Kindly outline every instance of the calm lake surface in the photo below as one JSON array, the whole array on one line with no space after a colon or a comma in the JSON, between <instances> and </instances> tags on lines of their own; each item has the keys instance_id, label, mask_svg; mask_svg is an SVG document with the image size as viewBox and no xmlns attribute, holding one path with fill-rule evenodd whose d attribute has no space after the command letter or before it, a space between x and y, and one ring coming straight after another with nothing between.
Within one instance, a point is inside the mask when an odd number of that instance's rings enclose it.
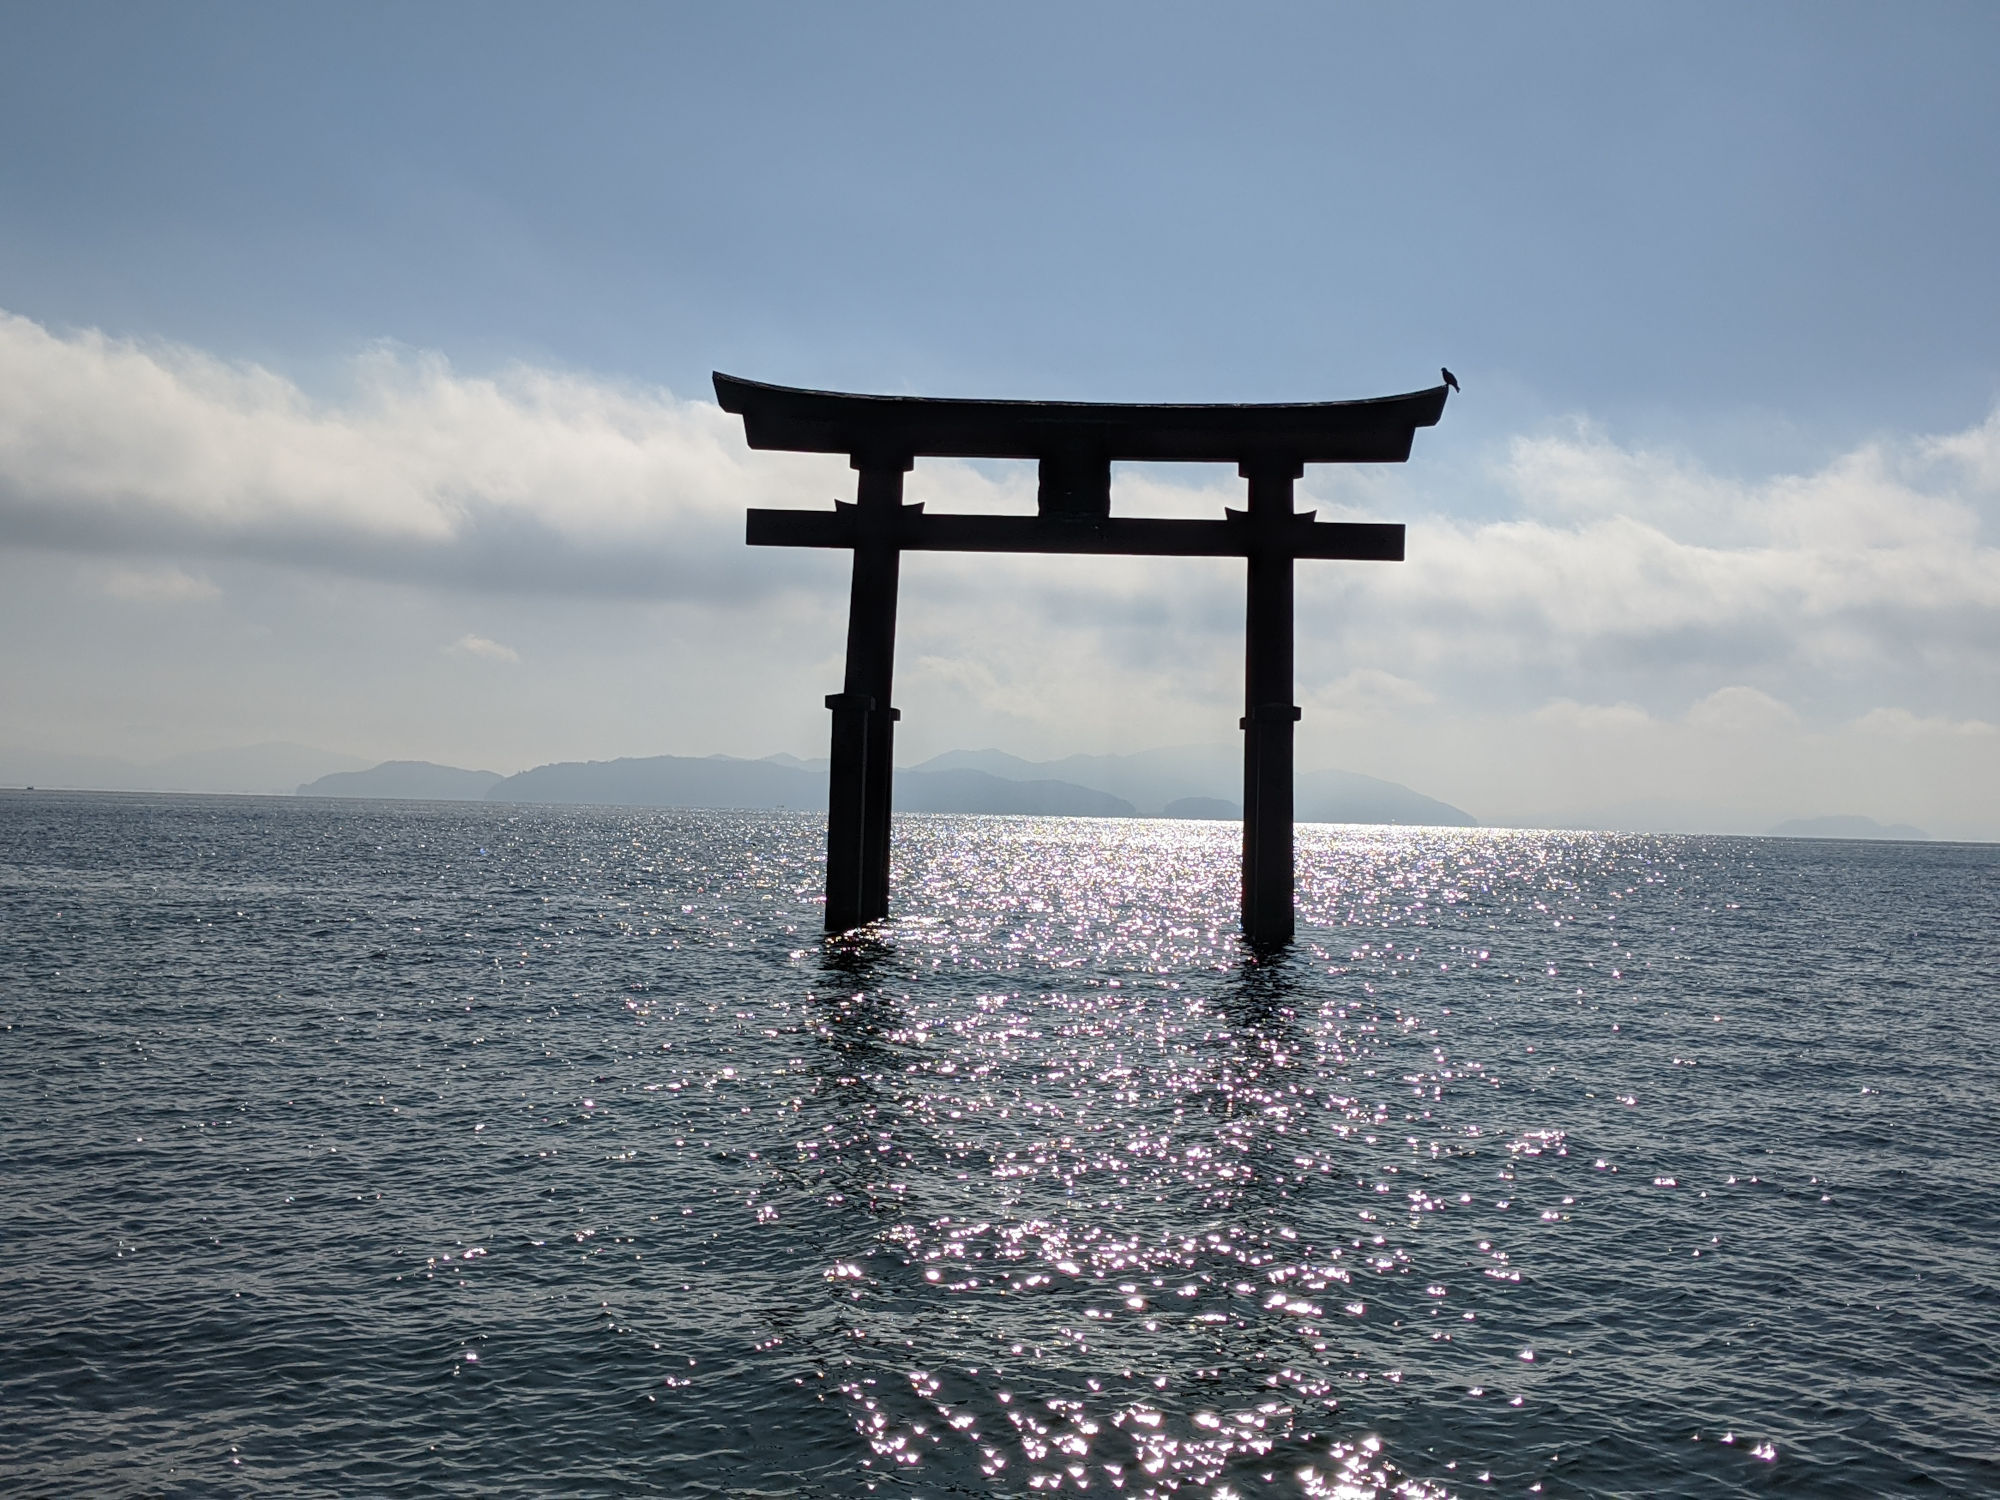
<instances>
[{"instance_id":1,"label":"calm lake surface","mask_svg":"<svg viewBox=\"0 0 2000 1500\"><path fill-rule=\"evenodd\" d=\"M2000 848L1471 830L1301 829L1301 941L1280 962L1250 963L1234 938L1235 828L1175 822L912 817L898 823L896 919L869 940L828 946L818 934L820 822L805 815L41 794L0 796L1 1487L18 1494L1128 1495L1967 1495L2000 1493Z\"/></svg>"}]
</instances>

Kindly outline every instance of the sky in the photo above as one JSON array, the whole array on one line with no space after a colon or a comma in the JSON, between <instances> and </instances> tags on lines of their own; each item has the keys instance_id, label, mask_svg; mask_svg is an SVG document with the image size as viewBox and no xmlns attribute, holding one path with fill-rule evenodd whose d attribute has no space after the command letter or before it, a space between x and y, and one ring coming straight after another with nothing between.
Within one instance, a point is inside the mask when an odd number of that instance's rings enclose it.
<instances>
[{"instance_id":1,"label":"sky","mask_svg":"<svg viewBox=\"0 0 2000 1500\"><path fill-rule=\"evenodd\" d=\"M824 693L839 688L846 559L743 547L745 505L824 506L853 487L839 458L751 453L712 401L710 371L829 389L1090 400L1320 400L1420 389L1448 363L1465 386L1404 467L1309 469L1300 505L1410 526L1406 563L1299 565L1300 762L1397 779L1490 821L1757 830L1783 818L1856 813L1953 837L2000 839L2000 88L2000 10L1988 5L650 5L35 6L0 5L0 754L67 752L145 760L272 741L494 769L618 755L824 753ZM988 745L1035 758L1231 739L1241 702L1240 562L907 557L897 664L902 759ZM1214 516L1241 488L1224 469L1120 466L1115 512ZM908 492L935 509L1032 510L1031 467L922 462Z\"/></svg>"}]
</instances>

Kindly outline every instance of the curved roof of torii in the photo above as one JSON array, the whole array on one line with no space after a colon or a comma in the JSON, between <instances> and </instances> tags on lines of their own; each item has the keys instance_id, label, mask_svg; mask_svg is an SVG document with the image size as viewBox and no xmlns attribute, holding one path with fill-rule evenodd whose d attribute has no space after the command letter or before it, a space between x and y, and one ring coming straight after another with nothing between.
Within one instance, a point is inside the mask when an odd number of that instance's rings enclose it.
<instances>
[{"instance_id":1,"label":"curved roof of torii","mask_svg":"<svg viewBox=\"0 0 2000 1500\"><path fill-rule=\"evenodd\" d=\"M1403 462L1409 457L1415 429L1438 422L1447 399L1445 385L1395 396L1336 402L1264 404L1141 404L983 400L853 394L768 385L715 372L713 379L719 405L742 418L751 448L903 457L1062 458L1243 463L1265 461L1308 463Z\"/></svg>"}]
</instances>

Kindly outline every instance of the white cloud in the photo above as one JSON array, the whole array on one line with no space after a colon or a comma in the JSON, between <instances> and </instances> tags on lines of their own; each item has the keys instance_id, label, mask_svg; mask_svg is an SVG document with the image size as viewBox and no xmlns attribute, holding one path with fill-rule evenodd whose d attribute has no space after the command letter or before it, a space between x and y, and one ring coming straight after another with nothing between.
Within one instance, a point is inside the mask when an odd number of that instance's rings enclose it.
<instances>
[{"instance_id":1,"label":"white cloud","mask_svg":"<svg viewBox=\"0 0 2000 1500\"><path fill-rule=\"evenodd\" d=\"M740 555L742 505L823 500L829 471L824 461L743 452L736 424L711 405L558 372L518 366L490 377L463 377L438 358L379 351L358 363L345 401L314 401L284 377L254 366L231 365L186 348L115 339L92 330L61 337L20 316L0 315L0 540L89 550L244 555L371 576L526 590L611 592L656 597L705 596L758 584Z\"/></svg>"},{"instance_id":2,"label":"white cloud","mask_svg":"<svg viewBox=\"0 0 2000 1500\"><path fill-rule=\"evenodd\" d=\"M1431 707L1438 702L1437 694L1419 682L1378 668L1364 668L1352 671L1304 696L1309 709L1350 718L1367 719L1400 714Z\"/></svg>"},{"instance_id":3,"label":"white cloud","mask_svg":"<svg viewBox=\"0 0 2000 1500\"><path fill-rule=\"evenodd\" d=\"M1679 828L1724 832L1762 832L1786 818L1848 813L1915 824L1940 837L2000 839L2000 781L1992 773L2000 731L1988 723L1921 718L1900 710L1882 710L1822 726L1809 725L1782 703L1752 689L1732 684L1676 714L1654 714L1634 704L1590 704L1560 699L1522 710L1380 720L1363 735L1312 733L1302 760L1309 765L1333 763L1406 782L1466 808L1488 822L1544 826Z\"/></svg>"},{"instance_id":4,"label":"white cloud","mask_svg":"<svg viewBox=\"0 0 2000 1500\"><path fill-rule=\"evenodd\" d=\"M379 351L359 362L345 400L315 401L282 376L183 348L50 330L0 313L0 541L133 553L245 554L365 576L521 590L707 599L759 593L802 576L783 553L744 549L740 526L746 504L822 505L852 482L838 458L748 452L736 421L706 402L523 365L487 377L458 374L439 357ZM1406 565L1302 565L1303 608L1338 604L1344 641L1376 647L1376 659L1346 665L1406 676L1454 663L1618 661L1653 650L1777 653L1796 663L1883 660L1926 644L1954 650L2000 632L2000 556L1982 527L2000 485L2000 415L1964 434L1858 447L1816 473L1746 481L1710 474L1687 457L1621 447L1587 425L1514 441L1489 478L1518 515L1484 523L1415 514ZM982 558L927 570L966 601L1028 588L1044 613L1161 615L1163 567L1155 561L1101 560L1067 572L1047 559ZM1025 510L1033 503L1031 467L925 462L911 479L911 495L940 510ZM1118 507L1124 513L1214 514L1236 496L1234 482L1197 468L1179 485L1148 469L1119 478ZM1229 586L1216 574L1170 601L1172 614L1230 620ZM1363 487L1391 514L1406 507L1378 474ZM1314 474L1307 488L1339 497L1349 477Z\"/></svg>"},{"instance_id":5,"label":"white cloud","mask_svg":"<svg viewBox=\"0 0 2000 1500\"><path fill-rule=\"evenodd\" d=\"M1800 722L1798 714L1788 705L1757 689L1739 685L1732 685L1720 689L1692 705L1685 716L1687 725L1719 737L1738 735L1764 735L1796 728Z\"/></svg>"},{"instance_id":6,"label":"white cloud","mask_svg":"<svg viewBox=\"0 0 2000 1500\"><path fill-rule=\"evenodd\" d=\"M473 656L496 661L519 664L520 654L513 648L478 634L467 633L445 648L448 653Z\"/></svg>"},{"instance_id":7,"label":"white cloud","mask_svg":"<svg viewBox=\"0 0 2000 1500\"><path fill-rule=\"evenodd\" d=\"M1314 631L1340 638L1350 660L1415 677L1447 696L1468 696L1492 706L1525 699L1636 700L1663 712L1736 681L1823 719L1897 701L1919 712L1977 709L2000 696L2000 549L1994 545L2000 420L1954 439L1866 443L1814 472L1745 480L1706 473L1684 458L1622 449L1588 430L1515 442L1492 475L1513 516L1478 522L1435 516L1412 521L1406 564L1394 569L1347 569L1332 585L1301 581L1302 612Z\"/></svg>"},{"instance_id":8,"label":"white cloud","mask_svg":"<svg viewBox=\"0 0 2000 1500\"><path fill-rule=\"evenodd\" d=\"M1996 410L1984 423L1961 432L1931 439L1921 450L1925 457L1958 468L1970 485L1989 494L2000 492L2000 410Z\"/></svg>"},{"instance_id":9,"label":"white cloud","mask_svg":"<svg viewBox=\"0 0 2000 1500\"><path fill-rule=\"evenodd\" d=\"M1404 779L1489 817L1545 816L1652 795L1721 798L1747 821L1842 810L1934 826L1957 804L2000 827L1988 782L2000 696L2000 414L1959 434L1872 438L1808 473L1723 475L1691 455L1620 444L1586 422L1515 440L1493 458L1471 520L1418 503L1421 470L1312 471L1301 504L1411 522L1407 563L1299 565L1299 693L1310 760ZM436 357L381 350L360 361L343 396L316 399L280 375L177 347L46 329L0 313L0 561L60 550L84 556L96 589L126 601L215 603L173 618L212 625L245 595L232 637L280 682L310 651L314 673L334 671L350 600L478 588L487 634L456 637L446 655L513 662L507 723L561 725L563 755L757 749L729 725L816 723L818 696L837 687L847 568L838 556L745 548L745 505L824 506L853 483L840 458L748 453L735 418L661 391L528 366L469 376ZM1045 755L1227 737L1240 710L1242 565L1226 561L919 555L904 560L900 650L910 748L989 744ZM908 492L935 510L1029 512L1033 467L923 461ZM1223 470L1143 468L1116 476L1120 514L1216 515L1241 487ZM445 687L357 657L351 689L380 723L446 713ZM83 688L22 665L9 703L67 713ZM169 649L164 631L104 657L135 661ZM208 662L222 635L181 639L181 661ZM441 605L418 641L450 639L462 628ZM1896 802L1903 769L1938 788ZM312 627L278 618L292 605L326 612ZM256 579L318 577L310 595ZM37 640L59 644L65 631L37 617ZM507 754L527 762L545 751L522 739ZM263 737L310 737L276 722Z\"/></svg>"},{"instance_id":10,"label":"white cloud","mask_svg":"<svg viewBox=\"0 0 2000 1500\"><path fill-rule=\"evenodd\" d=\"M114 566L101 574L101 587L108 596L126 602L153 604L181 604L208 601L219 597L220 590L210 581L171 565L147 568Z\"/></svg>"},{"instance_id":11,"label":"white cloud","mask_svg":"<svg viewBox=\"0 0 2000 1500\"><path fill-rule=\"evenodd\" d=\"M1955 720L1942 716L1919 716L1899 708L1877 708L1861 716L1853 726L1861 732L1904 740L1932 738L1943 738L1990 742L2000 738L2000 725L1974 719Z\"/></svg>"},{"instance_id":12,"label":"white cloud","mask_svg":"<svg viewBox=\"0 0 2000 1500\"><path fill-rule=\"evenodd\" d=\"M1644 735L1654 728L1654 720L1644 709L1630 703L1590 704L1559 698L1541 704L1526 715L1526 721L1552 736L1570 738Z\"/></svg>"}]
</instances>

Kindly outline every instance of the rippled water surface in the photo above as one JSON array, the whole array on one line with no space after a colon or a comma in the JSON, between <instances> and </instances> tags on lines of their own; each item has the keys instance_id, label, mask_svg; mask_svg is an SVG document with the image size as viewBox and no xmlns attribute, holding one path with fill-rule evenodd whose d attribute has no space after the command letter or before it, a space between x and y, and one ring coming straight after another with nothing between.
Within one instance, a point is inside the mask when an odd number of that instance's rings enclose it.
<instances>
[{"instance_id":1,"label":"rippled water surface","mask_svg":"<svg viewBox=\"0 0 2000 1500\"><path fill-rule=\"evenodd\" d=\"M1301 829L1301 941L1280 961L1250 963L1234 939L1234 829L1162 822L913 817L898 824L898 918L865 940L826 946L818 936L819 824L807 816L43 795L0 798L1 1473L13 1493L436 1493L929 1495L1972 1494L2000 1492L2000 848L1453 830Z\"/></svg>"}]
</instances>

